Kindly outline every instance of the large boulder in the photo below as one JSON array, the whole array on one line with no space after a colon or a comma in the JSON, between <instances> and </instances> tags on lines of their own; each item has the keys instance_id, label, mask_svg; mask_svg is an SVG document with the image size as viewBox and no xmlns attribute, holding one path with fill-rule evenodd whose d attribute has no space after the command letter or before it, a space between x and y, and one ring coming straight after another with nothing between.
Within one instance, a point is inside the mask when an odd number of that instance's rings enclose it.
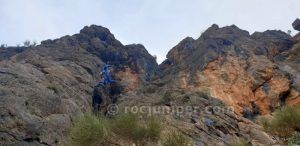
<instances>
[{"instance_id":1,"label":"large boulder","mask_svg":"<svg viewBox=\"0 0 300 146\"><path fill-rule=\"evenodd\" d=\"M293 23L292 25L294 29L300 31L300 19L297 18Z\"/></svg>"}]
</instances>

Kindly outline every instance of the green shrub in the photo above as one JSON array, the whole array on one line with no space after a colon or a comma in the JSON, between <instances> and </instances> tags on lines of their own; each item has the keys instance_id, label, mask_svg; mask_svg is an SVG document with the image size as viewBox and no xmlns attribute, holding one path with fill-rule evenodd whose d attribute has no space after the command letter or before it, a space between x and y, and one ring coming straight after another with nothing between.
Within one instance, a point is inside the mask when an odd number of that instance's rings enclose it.
<instances>
[{"instance_id":1,"label":"green shrub","mask_svg":"<svg viewBox=\"0 0 300 146\"><path fill-rule=\"evenodd\" d=\"M113 132L125 139L130 140L136 136L136 134L138 127L138 117L136 115L132 114L122 114L115 118L113 122L111 127L112 127Z\"/></svg>"},{"instance_id":2,"label":"green shrub","mask_svg":"<svg viewBox=\"0 0 300 146\"><path fill-rule=\"evenodd\" d=\"M169 133L166 138L163 142L163 144L162 142L163 146L188 146L189 144L189 140L182 134L178 132L174 131L173 131Z\"/></svg>"},{"instance_id":3,"label":"green shrub","mask_svg":"<svg viewBox=\"0 0 300 146\"><path fill-rule=\"evenodd\" d=\"M75 146L91 146L106 145L108 142L108 138L110 137L111 133L109 128L108 123L104 118L99 118L91 114L85 114L83 118L79 119L75 124L71 131L72 144Z\"/></svg>"},{"instance_id":4,"label":"green shrub","mask_svg":"<svg viewBox=\"0 0 300 146\"><path fill-rule=\"evenodd\" d=\"M296 131L300 129L300 106L285 106L287 107L282 107L281 109L276 111L274 117L269 121L263 121L263 126L265 129L267 131L273 134L277 135L281 137L286 138L290 136Z\"/></svg>"},{"instance_id":5,"label":"green shrub","mask_svg":"<svg viewBox=\"0 0 300 146\"><path fill-rule=\"evenodd\" d=\"M236 140L231 141L229 144L225 145L228 146L251 146L251 144L248 144L250 143L243 139L238 139Z\"/></svg>"},{"instance_id":6,"label":"green shrub","mask_svg":"<svg viewBox=\"0 0 300 146\"><path fill-rule=\"evenodd\" d=\"M152 117L148 117L147 122L146 120L146 125L147 139L151 141L152 142L157 142L159 140L161 131L162 129L161 123L158 118Z\"/></svg>"},{"instance_id":7,"label":"green shrub","mask_svg":"<svg viewBox=\"0 0 300 146\"><path fill-rule=\"evenodd\" d=\"M161 131L161 123L157 118L153 117L147 117L139 118L139 116L134 114L122 114L114 118L108 119L104 117L100 117L90 114L86 114L83 118L79 119L71 130L72 145L77 146L91 146L106 145L113 144L113 140L117 139L123 141L123 142L134 143L137 145L144 145L149 142L155 143L159 140Z\"/></svg>"},{"instance_id":8,"label":"green shrub","mask_svg":"<svg viewBox=\"0 0 300 146\"><path fill-rule=\"evenodd\" d=\"M141 119L140 119L138 115L132 114L123 114L115 118L111 126L114 133L122 138L127 141L134 143L138 145L142 145L148 142L157 142L159 139L161 131L161 125L158 119L157 119L153 117L148 117Z\"/></svg>"},{"instance_id":9,"label":"green shrub","mask_svg":"<svg viewBox=\"0 0 300 146\"><path fill-rule=\"evenodd\" d=\"M300 133L298 132L296 132L292 135L293 136L288 139L288 144L289 146L300 145Z\"/></svg>"}]
</instances>

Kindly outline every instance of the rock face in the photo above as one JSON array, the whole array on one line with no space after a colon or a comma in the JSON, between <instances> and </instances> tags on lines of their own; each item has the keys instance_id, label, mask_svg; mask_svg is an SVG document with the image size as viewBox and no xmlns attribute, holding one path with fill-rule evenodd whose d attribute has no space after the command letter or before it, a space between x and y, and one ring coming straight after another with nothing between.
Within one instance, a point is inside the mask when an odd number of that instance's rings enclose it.
<instances>
[{"instance_id":1,"label":"rock face","mask_svg":"<svg viewBox=\"0 0 300 146\"><path fill-rule=\"evenodd\" d=\"M292 25L294 29L300 31L300 19L297 18L293 23Z\"/></svg>"},{"instance_id":2,"label":"rock face","mask_svg":"<svg viewBox=\"0 0 300 146\"><path fill-rule=\"evenodd\" d=\"M72 36L66 36L59 39L43 41L41 45L28 49L18 54L13 52L9 55L5 54L1 52L1 56L10 56L8 57L1 57L0 68L0 138L1 140L0 145L9 145L13 146L26 145L58 145L62 141L73 121L85 111L91 108L92 97L94 87L100 79L100 73L105 62L114 66L115 78L121 86L132 84L126 91L134 90L148 82L152 72L157 68L157 64L155 60L142 45L132 45L124 46L110 33L108 29L94 25L83 28L80 33ZM134 77L124 77L127 73Z\"/></svg>"},{"instance_id":3,"label":"rock face","mask_svg":"<svg viewBox=\"0 0 300 146\"><path fill-rule=\"evenodd\" d=\"M232 116L225 112L215 112L210 113L204 112L200 114L183 114L183 119L170 117L169 122L175 125L182 125L178 128L183 131L187 131L191 135L200 135L202 142L208 145L221 145L228 142L228 139L234 138L237 133L248 140L255 145L267 145L277 143L270 136L263 132L261 127L240 117L242 116L252 119L257 115L263 115L272 113L274 109L286 104L295 105L299 105L300 96L298 88L299 66L297 49L299 44L298 37L293 38L281 31L273 31L257 32L251 35L246 31L240 29L233 25L221 28L216 25L212 25L199 39L187 38L182 41L169 52L166 59L160 66L161 73L156 81L152 81L166 94L161 95L170 97L171 101L167 103L171 108L182 105L195 105L201 109L206 109L211 106L213 108L222 106L221 102L233 107L235 112ZM207 118L215 124L206 124ZM192 119L190 124L187 119Z\"/></svg>"},{"instance_id":4,"label":"rock face","mask_svg":"<svg viewBox=\"0 0 300 146\"><path fill-rule=\"evenodd\" d=\"M224 145L234 138L243 137L253 144L260 145L269 145L278 142L264 132L260 126L251 120L257 115L271 114L275 108L287 104L293 105L300 104L300 77L299 62L300 37L299 33L294 38L281 31L273 31L257 32L252 35L234 25L221 28L214 24L197 39L188 37L183 40L167 54L167 58L159 67L154 59L141 44L124 45L115 38L107 28L94 25L84 28L77 34L53 40L47 40L35 47L20 49L0 49L0 145L18 146L23 145L33 145L37 146L48 145L63 145L68 136L68 131L76 118L92 108L92 97L100 102L99 111L105 114L107 105L114 102L121 108L127 106L158 106L170 110L182 107L193 109L178 113L161 115L166 129L175 127L191 138L195 145ZM100 73L105 63L113 65L112 74L117 83L113 87L107 86L94 87L100 79Z\"/></svg>"},{"instance_id":5,"label":"rock face","mask_svg":"<svg viewBox=\"0 0 300 146\"><path fill-rule=\"evenodd\" d=\"M289 90L289 94L286 99L288 103L292 105L296 105L300 104L300 80L300 70L299 66L300 62L300 34L299 34L294 37L294 38L296 42L294 46L288 51L286 51L277 56L277 60L276 62L278 65L280 70L281 70L287 74L291 80L292 81L291 86L293 87Z\"/></svg>"},{"instance_id":6,"label":"rock face","mask_svg":"<svg viewBox=\"0 0 300 146\"><path fill-rule=\"evenodd\" d=\"M0 61L7 59L17 54L22 52L26 49L28 48L26 47L0 47Z\"/></svg>"},{"instance_id":7,"label":"rock face","mask_svg":"<svg viewBox=\"0 0 300 146\"><path fill-rule=\"evenodd\" d=\"M162 76L169 88L179 88L188 90L192 89L201 91L204 89L208 91L210 95L223 101L227 104L234 106L237 112L242 114L246 108L252 109L252 103L255 103L261 111L262 115L271 113L273 109L280 106L285 100L289 94L290 90L295 89L297 86L292 86L292 82L286 72L280 69L278 65L274 62L274 58L282 53L291 49L295 42L293 38L281 31L275 31L257 32L251 35L246 31L240 29L235 26L231 26L220 28L216 25L212 25L199 39L186 38L170 51L167 56L167 60L162 63L160 67L164 72Z\"/></svg>"}]
</instances>

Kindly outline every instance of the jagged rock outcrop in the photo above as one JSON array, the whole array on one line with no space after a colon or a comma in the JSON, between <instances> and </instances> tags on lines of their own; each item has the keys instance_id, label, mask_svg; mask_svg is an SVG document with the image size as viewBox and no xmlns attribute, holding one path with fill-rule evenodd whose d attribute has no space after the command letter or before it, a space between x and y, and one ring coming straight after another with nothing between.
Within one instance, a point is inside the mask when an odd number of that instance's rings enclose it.
<instances>
[{"instance_id":1,"label":"jagged rock outcrop","mask_svg":"<svg viewBox=\"0 0 300 146\"><path fill-rule=\"evenodd\" d=\"M294 29L300 31L300 19L297 18L293 23L292 25Z\"/></svg>"},{"instance_id":2,"label":"jagged rock outcrop","mask_svg":"<svg viewBox=\"0 0 300 146\"><path fill-rule=\"evenodd\" d=\"M22 52L26 49L28 48L26 47L0 47L0 61L7 59L17 54Z\"/></svg>"},{"instance_id":3,"label":"jagged rock outcrop","mask_svg":"<svg viewBox=\"0 0 300 146\"><path fill-rule=\"evenodd\" d=\"M296 41L285 33L281 31L275 31L257 32L251 35L246 31L240 29L235 26L229 26L221 28L214 24L196 40L190 38L186 38L170 51L167 56L167 60L162 63L159 67L165 72L162 74L164 83L170 83L165 86L172 88L179 88L188 90L193 89L200 91L204 89L209 91L212 96L221 100L230 105L234 106L237 112L242 114L245 108L252 108L253 101L261 110L262 114L269 114L274 108L278 107L282 104L292 88L291 86L292 82L287 74L279 68L278 64L274 63L274 57L283 52L290 50Z\"/></svg>"},{"instance_id":4,"label":"jagged rock outcrop","mask_svg":"<svg viewBox=\"0 0 300 146\"><path fill-rule=\"evenodd\" d=\"M157 64L155 60L142 45L131 45L125 46L115 39L113 35L104 27L92 25L84 28L79 33L72 36L67 36L54 40L43 41L39 46L29 48L18 54L13 52L6 56L0 63L0 145L8 145L12 146L27 145L59 145L65 137L74 120L84 112L90 109L94 87L100 79L100 73L105 62L114 66L114 78L122 86L130 84L129 88L125 88L123 92L134 90L141 87L144 83L148 82L152 72L157 68ZM111 98L105 96L102 98Z\"/></svg>"},{"instance_id":5,"label":"jagged rock outcrop","mask_svg":"<svg viewBox=\"0 0 300 146\"><path fill-rule=\"evenodd\" d=\"M297 34L294 38L296 42L290 50L283 52L279 55L278 54L276 62L278 65L280 70L281 70L286 73L289 77L292 83L291 82L291 87L287 94L288 94L286 98L287 102L292 105L296 105L300 104L300 79L300 70L299 66L300 62L300 34Z\"/></svg>"},{"instance_id":6,"label":"jagged rock outcrop","mask_svg":"<svg viewBox=\"0 0 300 146\"><path fill-rule=\"evenodd\" d=\"M239 117L242 115L252 120L257 115L263 115L272 113L274 109L286 104L299 104L300 97L297 88L299 73L296 71L299 66L297 49L298 44L297 37L293 38L287 34L281 31L274 31L256 32L251 35L246 31L240 29L234 25L220 28L216 25L212 25L209 29L202 34L199 39L186 38L168 52L167 58L160 66L161 72L157 80L152 83L160 88L160 93L167 93L171 92L172 94L163 94L162 96L167 96L170 101L166 105L170 106L170 108L182 105L188 106L193 105L199 106L203 109L210 107L221 106L223 102L226 105L233 106L235 110L235 114L231 115L223 112L208 114L204 112L199 115L194 113L179 115L185 118L170 117L169 121L174 125L179 125L179 129L186 132L197 141L196 135L201 135L201 143L208 145L222 145L237 136L247 138L253 145L258 144L266 145L271 144L275 144L279 140L273 139L258 126L252 122ZM206 124L207 119L216 124Z\"/></svg>"}]
</instances>

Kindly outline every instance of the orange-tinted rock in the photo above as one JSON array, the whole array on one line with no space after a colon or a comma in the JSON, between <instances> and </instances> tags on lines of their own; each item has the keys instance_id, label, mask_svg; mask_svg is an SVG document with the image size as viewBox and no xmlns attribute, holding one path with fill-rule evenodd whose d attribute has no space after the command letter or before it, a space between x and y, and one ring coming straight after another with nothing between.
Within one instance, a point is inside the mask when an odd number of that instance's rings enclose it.
<instances>
[{"instance_id":1,"label":"orange-tinted rock","mask_svg":"<svg viewBox=\"0 0 300 146\"><path fill-rule=\"evenodd\" d=\"M207 64L203 72L197 72L195 76L195 80L191 80L192 75L188 72L179 72L178 75L179 82L176 83L180 88L188 90L208 88L211 96L220 99L228 105L234 106L236 113L242 114L245 108L252 108L252 101L256 104L261 111L262 114L270 114L273 108L280 106L282 95L288 94L291 84L291 82L288 77L281 74L275 69L274 64L267 60L264 60L260 58L260 62L258 61L251 62L249 69L245 70L248 65L246 60L242 60L233 56L228 55L228 56L219 58ZM254 57L249 60L254 60L259 58ZM297 100L293 101L297 103ZM171 81L175 82L176 80Z\"/></svg>"},{"instance_id":2,"label":"orange-tinted rock","mask_svg":"<svg viewBox=\"0 0 300 146\"><path fill-rule=\"evenodd\" d=\"M260 87L255 93L255 101L258 106L259 106L262 113L263 114L269 114L271 112L270 109L270 98L268 98L268 96Z\"/></svg>"},{"instance_id":3,"label":"orange-tinted rock","mask_svg":"<svg viewBox=\"0 0 300 146\"><path fill-rule=\"evenodd\" d=\"M236 59L232 57L228 57L226 63L221 59L215 61L208 64L203 74L206 79L205 81L198 81L202 84L204 84L210 88L211 95L223 101L229 105L234 106L236 111L240 113L243 111L243 107L247 107L250 106L250 102L253 98L253 94L251 88L249 87L249 83L251 79L247 74L244 69L245 62ZM224 65L220 65L221 62Z\"/></svg>"},{"instance_id":4,"label":"orange-tinted rock","mask_svg":"<svg viewBox=\"0 0 300 146\"><path fill-rule=\"evenodd\" d=\"M141 79L139 78L140 76L129 68L127 67L125 67L125 69L120 71L116 73L116 75L120 80L118 82L125 87L124 90L124 92L131 91L135 89L138 89L142 84Z\"/></svg>"},{"instance_id":5,"label":"orange-tinted rock","mask_svg":"<svg viewBox=\"0 0 300 146\"><path fill-rule=\"evenodd\" d=\"M277 63L273 61L274 56L291 49L294 44L293 38L282 31L273 31L257 32L251 35L246 31L240 29L233 25L220 28L216 25L212 25L207 31L203 33L201 37L195 40L191 38L186 38L176 46L168 53L167 58L160 66L163 72L163 78L169 88L179 88L187 90L197 90L207 89L211 96L221 100L225 103L234 107L236 112L242 114L246 108L253 109L253 106L257 106L261 111L262 114L267 114L280 105L289 93L292 83L289 76L279 68Z\"/></svg>"},{"instance_id":6,"label":"orange-tinted rock","mask_svg":"<svg viewBox=\"0 0 300 146\"><path fill-rule=\"evenodd\" d=\"M300 96L299 91L298 93L295 89L291 89L290 94L287 99L287 104L290 105L300 105Z\"/></svg>"}]
</instances>

